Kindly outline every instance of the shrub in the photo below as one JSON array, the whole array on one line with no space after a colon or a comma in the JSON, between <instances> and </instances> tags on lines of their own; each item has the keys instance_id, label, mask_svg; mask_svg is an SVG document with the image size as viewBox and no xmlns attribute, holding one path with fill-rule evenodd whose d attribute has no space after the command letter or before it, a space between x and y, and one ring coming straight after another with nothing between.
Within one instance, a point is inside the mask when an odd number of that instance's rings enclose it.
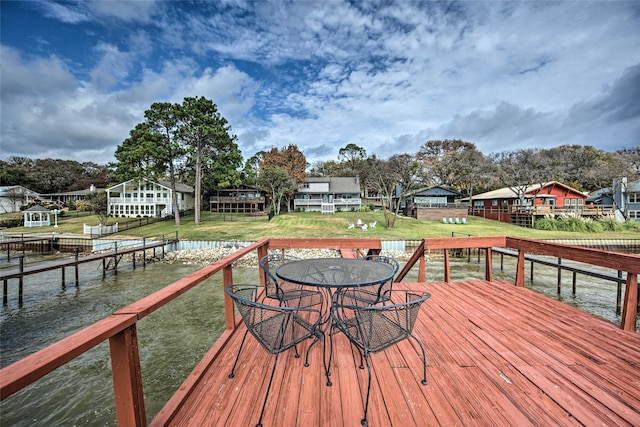
<instances>
[{"instance_id":1,"label":"shrub","mask_svg":"<svg viewBox=\"0 0 640 427\"><path fill-rule=\"evenodd\" d=\"M589 232L600 233L604 231L604 228L600 222L596 221L595 221L591 218L584 218L584 222L586 227L586 230Z\"/></svg>"},{"instance_id":2,"label":"shrub","mask_svg":"<svg viewBox=\"0 0 640 427\"><path fill-rule=\"evenodd\" d=\"M640 221L628 220L623 223L622 222L622 227L626 230L640 231Z\"/></svg>"},{"instance_id":3,"label":"shrub","mask_svg":"<svg viewBox=\"0 0 640 427\"><path fill-rule=\"evenodd\" d=\"M599 220L600 223L603 227L604 231L621 231L623 227L621 221L617 220L614 216L610 215L603 217Z\"/></svg>"},{"instance_id":4,"label":"shrub","mask_svg":"<svg viewBox=\"0 0 640 427\"><path fill-rule=\"evenodd\" d=\"M555 218L551 215L544 215L546 216L535 221L534 228L537 229L542 230L553 231L557 229L557 224Z\"/></svg>"}]
</instances>

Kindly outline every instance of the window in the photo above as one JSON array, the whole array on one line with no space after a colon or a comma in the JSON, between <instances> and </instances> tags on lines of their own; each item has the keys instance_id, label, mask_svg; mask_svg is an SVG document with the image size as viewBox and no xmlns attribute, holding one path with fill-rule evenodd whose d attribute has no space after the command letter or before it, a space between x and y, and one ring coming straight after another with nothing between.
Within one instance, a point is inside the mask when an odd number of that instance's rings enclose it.
<instances>
[{"instance_id":1,"label":"window","mask_svg":"<svg viewBox=\"0 0 640 427\"><path fill-rule=\"evenodd\" d=\"M484 201L481 200L477 201L477 200L473 202L474 207L483 207L484 205ZM497 205L497 200L496 203Z\"/></svg>"},{"instance_id":2,"label":"window","mask_svg":"<svg viewBox=\"0 0 640 427\"><path fill-rule=\"evenodd\" d=\"M628 196L628 202L631 203L640 203L640 193L629 193Z\"/></svg>"},{"instance_id":3,"label":"window","mask_svg":"<svg viewBox=\"0 0 640 427\"><path fill-rule=\"evenodd\" d=\"M308 189L310 188L310 184L308 182L304 182L303 187L304 189Z\"/></svg>"},{"instance_id":4,"label":"window","mask_svg":"<svg viewBox=\"0 0 640 427\"><path fill-rule=\"evenodd\" d=\"M491 203L492 206L498 206L498 200L492 200Z\"/></svg>"},{"instance_id":5,"label":"window","mask_svg":"<svg viewBox=\"0 0 640 427\"><path fill-rule=\"evenodd\" d=\"M640 211L636 210L632 211L629 211L628 214L628 219L631 220L639 221L640 219Z\"/></svg>"}]
</instances>

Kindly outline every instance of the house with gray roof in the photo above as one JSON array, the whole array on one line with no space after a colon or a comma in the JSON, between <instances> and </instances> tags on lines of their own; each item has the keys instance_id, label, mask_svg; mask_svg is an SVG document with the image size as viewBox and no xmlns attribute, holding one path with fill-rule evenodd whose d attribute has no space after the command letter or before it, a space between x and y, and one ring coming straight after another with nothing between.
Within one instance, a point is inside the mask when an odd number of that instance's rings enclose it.
<instances>
[{"instance_id":1,"label":"house with gray roof","mask_svg":"<svg viewBox=\"0 0 640 427\"><path fill-rule=\"evenodd\" d=\"M167 181L154 181L148 179L130 180L106 189L108 212L110 216L119 217L164 217L174 214L173 209L171 184ZM179 211L195 209L194 188L186 184L176 183L176 190Z\"/></svg>"},{"instance_id":2,"label":"house with gray roof","mask_svg":"<svg viewBox=\"0 0 640 427\"><path fill-rule=\"evenodd\" d=\"M307 177L304 182L294 194L294 210L299 211L316 211L325 214L332 214L338 211L359 211L361 207L361 195L359 177Z\"/></svg>"},{"instance_id":3,"label":"house with gray roof","mask_svg":"<svg viewBox=\"0 0 640 427\"><path fill-rule=\"evenodd\" d=\"M10 186L0 186L0 213L7 213L20 212L21 208L32 202L39 197L38 193L22 186L18 185L12 185Z\"/></svg>"}]
</instances>

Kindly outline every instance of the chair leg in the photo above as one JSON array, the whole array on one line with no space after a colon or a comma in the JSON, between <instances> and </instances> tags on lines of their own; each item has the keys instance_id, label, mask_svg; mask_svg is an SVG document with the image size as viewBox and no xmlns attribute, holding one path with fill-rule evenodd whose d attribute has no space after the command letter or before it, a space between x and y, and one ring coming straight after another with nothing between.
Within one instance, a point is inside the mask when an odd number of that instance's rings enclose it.
<instances>
[{"instance_id":1,"label":"chair leg","mask_svg":"<svg viewBox=\"0 0 640 427\"><path fill-rule=\"evenodd\" d=\"M328 338L330 348L329 353L329 359L327 363L326 348L326 343L327 339L324 340L323 345L323 362L326 376L327 380L326 385L330 387L333 384L330 380L330 365L332 360L333 346L333 341L332 326L330 323L329 330L329 340Z\"/></svg>"},{"instance_id":2,"label":"chair leg","mask_svg":"<svg viewBox=\"0 0 640 427\"><path fill-rule=\"evenodd\" d=\"M246 330L242 340L235 360L231 371L229 375L228 374L228 378L234 378L234 372L242 349L246 338L248 333L248 330Z\"/></svg>"},{"instance_id":3,"label":"chair leg","mask_svg":"<svg viewBox=\"0 0 640 427\"><path fill-rule=\"evenodd\" d=\"M276 353L273 366L265 396L260 415L260 417L256 426L257 427L262 427L262 416L263 418L265 408L272 382L275 372L278 360L280 353Z\"/></svg>"},{"instance_id":4,"label":"chair leg","mask_svg":"<svg viewBox=\"0 0 640 427\"><path fill-rule=\"evenodd\" d=\"M368 380L366 397L365 402L364 415L362 420L361 421L361 425L364 426L368 426L368 422L367 417L369 401L371 384L371 368L369 362L369 355L365 350L365 354L364 356L367 369L368 373Z\"/></svg>"},{"instance_id":5,"label":"chair leg","mask_svg":"<svg viewBox=\"0 0 640 427\"><path fill-rule=\"evenodd\" d=\"M426 354L424 348L421 342L420 342L413 334L409 336L414 339L417 342L421 349L422 354L423 366L423 377L422 384L426 386L428 383L427 379Z\"/></svg>"}]
</instances>

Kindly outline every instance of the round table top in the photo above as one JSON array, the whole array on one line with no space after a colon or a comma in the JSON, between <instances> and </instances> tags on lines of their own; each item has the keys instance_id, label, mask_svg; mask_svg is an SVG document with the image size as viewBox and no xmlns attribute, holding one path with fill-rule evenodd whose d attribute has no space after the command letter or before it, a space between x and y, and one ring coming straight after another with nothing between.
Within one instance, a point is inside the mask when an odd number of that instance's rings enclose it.
<instances>
[{"instance_id":1,"label":"round table top","mask_svg":"<svg viewBox=\"0 0 640 427\"><path fill-rule=\"evenodd\" d=\"M283 264L276 269L276 275L284 280L294 283L312 286L337 288L344 287L355 287L380 283L391 279L395 272L394 267L386 263L362 259L340 258L316 258L290 261Z\"/></svg>"}]
</instances>

